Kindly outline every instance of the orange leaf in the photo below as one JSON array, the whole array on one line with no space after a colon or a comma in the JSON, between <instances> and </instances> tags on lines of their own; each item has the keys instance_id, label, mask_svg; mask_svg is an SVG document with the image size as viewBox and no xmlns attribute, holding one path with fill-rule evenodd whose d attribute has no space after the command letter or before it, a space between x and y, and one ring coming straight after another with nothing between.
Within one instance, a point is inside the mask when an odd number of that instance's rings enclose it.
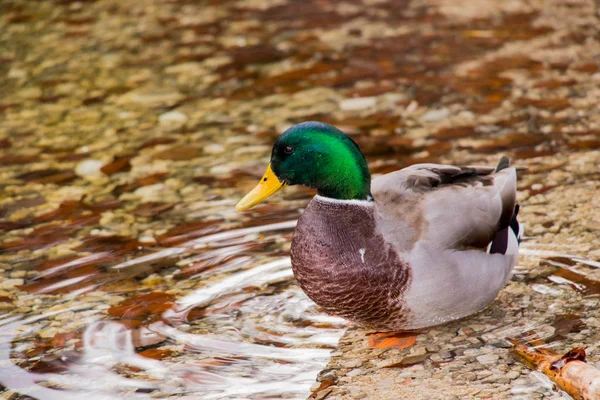
<instances>
[{"instance_id":1,"label":"orange leaf","mask_svg":"<svg viewBox=\"0 0 600 400\"><path fill-rule=\"evenodd\" d=\"M414 335L414 332L393 332L389 333L376 333L369 336L369 340L368 344L370 348L374 348L378 349L383 348L388 348L405 349L412 346L416 343L416 335Z\"/></svg>"},{"instance_id":2,"label":"orange leaf","mask_svg":"<svg viewBox=\"0 0 600 400\"><path fill-rule=\"evenodd\" d=\"M161 360L166 357L170 356L173 352L172 350L168 349L148 349L143 351L142 351L138 354L144 357L159 360Z\"/></svg>"}]
</instances>

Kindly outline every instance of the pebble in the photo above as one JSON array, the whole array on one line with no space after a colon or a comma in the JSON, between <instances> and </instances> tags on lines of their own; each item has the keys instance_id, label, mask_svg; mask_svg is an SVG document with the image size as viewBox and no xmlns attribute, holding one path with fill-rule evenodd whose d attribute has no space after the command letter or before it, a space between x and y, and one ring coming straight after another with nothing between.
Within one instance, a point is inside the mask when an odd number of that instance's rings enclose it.
<instances>
[{"instance_id":1,"label":"pebble","mask_svg":"<svg viewBox=\"0 0 600 400\"><path fill-rule=\"evenodd\" d=\"M477 375L475 373L471 372L466 372L461 375L463 379L464 379L468 381L474 381L477 379Z\"/></svg>"},{"instance_id":2,"label":"pebble","mask_svg":"<svg viewBox=\"0 0 600 400\"><path fill-rule=\"evenodd\" d=\"M426 360L430 356L427 354L423 354L419 355L410 356L402 357L395 357L384 360L375 364L379 368L383 368L402 367L411 366L411 365L420 363Z\"/></svg>"},{"instance_id":3,"label":"pebble","mask_svg":"<svg viewBox=\"0 0 600 400\"><path fill-rule=\"evenodd\" d=\"M339 104L341 111L358 111L367 109L375 106L377 101L376 97L363 97L361 98L355 98L342 100Z\"/></svg>"},{"instance_id":4,"label":"pebble","mask_svg":"<svg viewBox=\"0 0 600 400\"><path fill-rule=\"evenodd\" d=\"M334 389L332 388L328 388L318 392L315 397L315 400L322 400L326 398L331 392Z\"/></svg>"},{"instance_id":5,"label":"pebble","mask_svg":"<svg viewBox=\"0 0 600 400\"><path fill-rule=\"evenodd\" d=\"M14 279L25 278L27 274L27 271L21 270L17 271L15 271L10 273L10 277Z\"/></svg>"},{"instance_id":6,"label":"pebble","mask_svg":"<svg viewBox=\"0 0 600 400\"><path fill-rule=\"evenodd\" d=\"M352 369L360 367L363 363L363 361L359 359L354 359L356 360L352 360L345 363L343 365L344 368Z\"/></svg>"},{"instance_id":7,"label":"pebble","mask_svg":"<svg viewBox=\"0 0 600 400\"><path fill-rule=\"evenodd\" d=\"M84 160L77 165L75 169L75 173L80 177L89 178L95 177L102 176L101 168L103 167L104 163L99 160Z\"/></svg>"},{"instance_id":8,"label":"pebble","mask_svg":"<svg viewBox=\"0 0 600 400\"><path fill-rule=\"evenodd\" d=\"M514 371L510 371L504 375L511 380L518 378L520 376L520 372L518 371L516 371L512 370Z\"/></svg>"},{"instance_id":9,"label":"pebble","mask_svg":"<svg viewBox=\"0 0 600 400\"><path fill-rule=\"evenodd\" d=\"M157 183L157 184L145 186L137 189L134 193L136 196L140 197L143 202L161 201L165 196L165 191L167 191L167 187L162 183Z\"/></svg>"},{"instance_id":10,"label":"pebble","mask_svg":"<svg viewBox=\"0 0 600 400\"><path fill-rule=\"evenodd\" d=\"M60 332L60 328L56 327L51 327L40 330L37 335L41 338L53 338L56 334Z\"/></svg>"},{"instance_id":11,"label":"pebble","mask_svg":"<svg viewBox=\"0 0 600 400\"><path fill-rule=\"evenodd\" d=\"M512 387L511 388L510 393L516 395L521 394L525 394L534 392L537 388L537 387L533 385L529 385L525 384L526 385L516 385Z\"/></svg>"},{"instance_id":12,"label":"pebble","mask_svg":"<svg viewBox=\"0 0 600 400\"><path fill-rule=\"evenodd\" d=\"M271 146L261 145L253 145L251 146L245 146L235 150L233 154L237 156L241 155L254 154L261 156L259 155L264 155L269 154L269 153L272 148Z\"/></svg>"},{"instance_id":13,"label":"pebble","mask_svg":"<svg viewBox=\"0 0 600 400\"><path fill-rule=\"evenodd\" d=\"M498 361L499 357L498 355L492 353L488 353L490 354L487 354L476 357L476 360L480 363L485 365L494 363Z\"/></svg>"},{"instance_id":14,"label":"pebble","mask_svg":"<svg viewBox=\"0 0 600 400\"><path fill-rule=\"evenodd\" d=\"M120 97L118 101L119 104L124 104L135 103L149 107L168 106L176 103L182 100L184 97L180 92L154 88L149 89L140 89L129 92Z\"/></svg>"},{"instance_id":15,"label":"pebble","mask_svg":"<svg viewBox=\"0 0 600 400\"><path fill-rule=\"evenodd\" d=\"M363 373L362 369L358 368L359 369L354 369L346 374L346 376L351 377L357 376Z\"/></svg>"},{"instance_id":16,"label":"pebble","mask_svg":"<svg viewBox=\"0 0 600 400\"><path fill-rule=\"evenodd\" d=\"M27 88L20 90L17 94L17 96L26 99L38 99L42 96L42 92L41 88L37 87L29 87L31 88Z\"/></svg>"},{"instance_id":17,"label":"pebble","mask_svg":"<svg viewBox=\"0 0 600 400\"><path fill-rule=\"evenodd\" d=\"M8 279L0 283L0 289L11 289L15 287L15 286L19 286L24 284L24 280L22 279Z\"/></svg>"},{"instance_id":18,"label":"pebble","mask_svg":"<svg viewBox=\"0 0 600 400\"><path fill-rule=\"evenodd\" d=\"M185 124L188 120L187 115L182 112L178 111L172 111L161 114L159 117L159 126L167 128L178 128Z\"/></svg>"},{"instance_id":19,"label":"pebble","mask_svg":"<svg viewBox=\"0 0 600 400\"><path fill-rule=\"evenodd\" d=\"M206 154L221 154L225 152L225 147L222 145L214 143L203 146L203 149Z\"/></svg>"},{"instance_id":20,"label":"pebble","mask_svg":"<svg viewBox=\"0 0 600 400\"><path fill-rule=\"evenodd\" d=\"M442 120L446 118L450 115L450 111L446 108L442 108L442 109L433 110L429 111L422 116L421 119L424 122L436 122Z\"/></svg>"}]
</instances>

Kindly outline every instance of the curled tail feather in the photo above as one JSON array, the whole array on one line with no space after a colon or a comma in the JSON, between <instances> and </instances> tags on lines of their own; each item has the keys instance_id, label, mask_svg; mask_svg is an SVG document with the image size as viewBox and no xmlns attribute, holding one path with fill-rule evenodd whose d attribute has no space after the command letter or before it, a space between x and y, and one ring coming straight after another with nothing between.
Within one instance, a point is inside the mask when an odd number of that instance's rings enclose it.
<instances>
[{"instance_id":1,"label":"curled tail feather","mask_svg":"<svg viewBox=\"0 0 600 400\"><path fill-rule=\"evenodd\" d=\"M510 223L508 226L498 231L492 241L488 246L487 252L491 254L516 254L521 240L522 230L522 225L518 222L517 218L519 210L519 206L518 203L515 207Z\"/></svg>"}]
</instances>

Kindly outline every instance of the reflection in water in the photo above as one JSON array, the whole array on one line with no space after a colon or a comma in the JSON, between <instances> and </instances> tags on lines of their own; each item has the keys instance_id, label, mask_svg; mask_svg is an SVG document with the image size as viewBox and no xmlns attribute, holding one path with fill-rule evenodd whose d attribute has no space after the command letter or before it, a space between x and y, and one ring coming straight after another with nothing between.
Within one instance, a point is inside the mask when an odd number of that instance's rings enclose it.
<instances>
[{"instance_id":1,"label":"reflection in water","mask_svg":"<svg viewBox=\"0 0 600 400\"><path fill-rule=\"evenodd\" d=\"M10 356L18 345L25 352L28 346L26 342L51 316L80 310L67 308L24 320L9 318L0 322L2 372L0 384L22 393L42 399L75 398L150 398L150 394L189 396L202 399L268 397L305 398L318 372L327 363L331 349L336 345L345 325L343 320L318 313L314 304L294 284L289 257L261 257L264 261L247 269L252 257L246 257L234 267L226 260L246 250L248 243L260 241L257 234L266 242L270 240L266 235L293 228L295 221L277 223L210 234L164 249L119 263L110 268L114 273L129 276L135 271L157 262L174 262L174 257L191 262L203 261L212 265L212 269L196 279L209 279L208 284L179 298L158 292L139 295L110 308L108 313L120 319L108 320L102 314L91 312L81 338L80 351L59 351L42 357L36 367L29 371L16 365ZM44 271L47 276L105 258L105 251L54 266ZM152 350L164 355L177 354L177 357L152 357ZM73 284L62 280L61 285Z\"/></svg>"}]
</instances>

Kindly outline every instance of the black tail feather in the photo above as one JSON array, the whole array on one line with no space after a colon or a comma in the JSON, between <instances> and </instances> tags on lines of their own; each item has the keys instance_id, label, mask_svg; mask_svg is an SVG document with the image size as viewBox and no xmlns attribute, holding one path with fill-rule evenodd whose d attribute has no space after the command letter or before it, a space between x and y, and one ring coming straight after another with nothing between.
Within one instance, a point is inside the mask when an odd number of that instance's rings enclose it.
<instances>
[{"instance_id":1,"label":"black tail feather","mask_svg":"<svg viewBox=\"0 0 600 400\"><path fill-rule=\"evenodd\" d=\"M519 229L519 224L517 218L520 207L518 203L515 207L514 213L509 226L513 231L516 237L517 237L517 240L520 244Z\"/></svg>"},{"instance_id":2,"label":"black tail feather","mask_svg":"<svg viewBox=\"0 0 600 400\"><path fill-rule=\"evenodd\" d=\"M517 220L517 216L519 211L519 206L518 203L515 207L512 218L508 227L504 228L497 232L491 244L489 251L490 254L506 254L508 247L508 241L509 229L511 229L517 238L518 243L520 243L519 230L519 224Z\"/></svg>"},{"instance_id":3,"label":"black tail feather","mask_svg":"<svg viewBox=\"0 0 600 400\"><path fill-rule=\"evenodd\" d=\"M510 159L506 156L502 156L498 163L497 168L496 166L495 172L497 172L507 168L510 166Z\"/></svg>"}]
</instances>

